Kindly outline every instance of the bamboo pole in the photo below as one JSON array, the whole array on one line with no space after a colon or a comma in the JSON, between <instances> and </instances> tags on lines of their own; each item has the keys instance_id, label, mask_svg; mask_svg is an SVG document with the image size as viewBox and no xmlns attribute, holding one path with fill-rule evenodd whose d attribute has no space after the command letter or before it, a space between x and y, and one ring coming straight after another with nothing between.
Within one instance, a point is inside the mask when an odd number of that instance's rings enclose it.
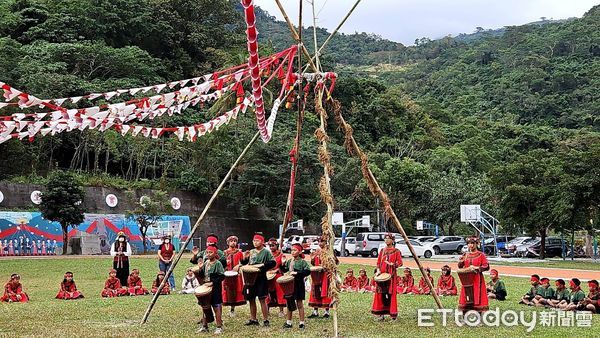
<instances>
[{"instance_id":1,"label":"bamboo pole","mask_svg":"<svg viewBox=\"0 0 600 338\"><path fill-rule=\"evenodd\" d=\"M347 20L361 1L362 0L357 0L353 6L335 29L328 37L323 43L319 49L317 51L316 46L316 35L315 38L315 54L311 59L311 60L318 60L318 58L320 54L323 49L339 30ZM314 3L313 5L313 16L314 14ZM317 61L317 67L320 63ZM313 25L316 26L316 23ZM315 30L316 32L316 28L315 26Z\"/></svg>"},{"instance_id":2,"label":"bamboo pole","mask_svg":"<svg viewBox=\"0 0 600 338\"><path fill-rule=\"evenodd\" d=\"M319 53L316 51L321 50L318 48L318 44L316 30L316 23L315 4L315 0L311 2L312 7L313 21L313 38L315 54L313 57L315 60L316 68L320 70L321 69L320 62ZM298 69L301 69L300 65Z\"/></svg>"},{"instance_id":3,"label":"bamboo pole","mask_svg":"<svg viewBox=\"0 0 600 338\"><path fill-rule=\"evenodd\" d=\"M195 224L191 230L190 235L183 244L182 248L166 273L165 277L159 286L157 291L154 295L142 319L141 324L145 324L160 294L160 292L168 281L169 277L178 263L183 254L184 250L192 239L191 235L195 232L202 222L208 211L224 186L229 179L234 170L260 135L260 132L257 132L238 157L229 170L209 200Z\"/></svg>"},{"instance_id":4,"label":"bamboo pole","mask_svg":"<svg viewBox=\"0 0 600 338\"><path fill-rule=\"evenodd\" d=\"M326 133L327 125L327 114L322 105L323 95L323 88L316 93L315 104L315 108L320 120L320 127L315 131L315 135L320 144L318 152L319 161L323 164L324 171L319 186L320 195L327 208L326 213L322 220L322 235L328 239L328 247L324 266L330 273L329 279L330 287L330 294L332 297L332 304L334 333L334 337L339 337L337 314L337 306L339 298L339 289L336 281L337 277L337 266L333 247L335 239L335 236L332 227L333 201L333 196L331 192L331 176L333 172L330 161L330 155L327 148L327 141L330 139Z\"/></svg>"},{"instance_id":5,"label":"bamboo pole","mask_svg":"<svg viewBox=\"0 0 600 338\"><path fill-rule=\"evenodd\" d=\"M296 136L294 140L294 145L293 149L295 149L295 161L293 161L291 169L290 176L294 178L294 183L290 178L290 186L288 192L288 196L282 224L282 229L279 240L280 247L282 248L286 230L289 224L289 219L293 213L293 202L295 186L295 180L297 176L297 170L298 166L297 163L299 159L299 145L303 115L302 93L303 95L302 81L303 77L299 76L299 82L297 100L298 109L297 113L296 130ZM301 31L302 33L302 6L303 0L299 0L299 24L300 30L299 41L302 41ZM301 42L298 45L298 70L300 70L302 66L301 47Z\"/></svg>"},{"instance_id":6,"label":"bamboo pole","mask_svg":"<svg viewBox=\"0 0 600 338\"><path fill-rule=\"evenodd\" d=\"M316 73L318 69L312 60L312 59L310 54L304 45L303 45L298 33L293 25L290 20L285 10L282 5L281 6L280 0L275 0L275 1L279 8L292 34L293 39L298 43L299 43L303 53L307 58L312 68L314 68Z\"/></svg>"},{"instance_id":7,"label":"bamboo pole","mask_svg":"<svg viewBox=\"0 0 600 338\"><path fill-rule=\"evenodd\" d=\"M401 234L422 274L431 291L431 293L439 309L443 308L440 299L436 293L433 285L429 279L411 243L393 209L391 206L390 201L386 193L382 190L368 165L368 158L362 151L352 135L352 128L344 119L339 110L339 103L335 102L334 107L335 118L345 135L345 144L348 152L355 155L361 159L361 170L370 190L375 197L379 197L384 205L385 213L388 218L392 220L397 229Z\"/></svg>"}]
</instances>

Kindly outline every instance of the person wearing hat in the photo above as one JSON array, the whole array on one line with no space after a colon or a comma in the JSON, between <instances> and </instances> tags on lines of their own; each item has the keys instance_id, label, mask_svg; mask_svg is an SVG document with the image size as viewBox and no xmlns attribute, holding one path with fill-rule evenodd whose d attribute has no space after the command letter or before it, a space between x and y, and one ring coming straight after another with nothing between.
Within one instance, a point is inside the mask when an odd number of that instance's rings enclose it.
<instances>
[{"instance_id":1,"label":"person wearing hat","mask_svg":"<svg viewBox=\"0 0 600 338\"><path fill-rule=\"evenodd\" d=\"M162 237L162 243L159 247L157 252L159 260L159 270L166 273L172 264L174 256L174 247L171 241L171 235L166 235ZM170 287L172 291L176 291L175 283L174 270L170 275L168 280Z\"/></svg>"},{"instance_id":2,"label":"person wearing hat","mask_svg":"<svg viewBox=\"0 0 600 338\"><path fill-rule=\"evenodd\" d=\"M324 308L325 312L322 318L329 318L329 310L332 300L328 295L331 275L331 272L325 270L325 276L321 279L321 283L316 285L312 285L308 305L313 308L312 314L307 317L310 318L315 318L319 316L318 311L319 308ZM324 256L328 243L327 239L323 236L319 238L319 248L315 252L311 253L311 264L314 266L322 266L324 261ZM335 265L339 263L338 259L334 255L335 261Z\"/></svg>"},{"instance_id":3,"label":"person wearing hat","mask_svg":"<svg viewBox=\"0 0 600 338\"><path fill-rule=\"evenodd\" d=\"M224 268L220 261L217 258L217 247L212 245L207 247L205 251L207 259L199 263L199 276L203 284L209 283L212 287L211 300L211 309L213 313L212 317L215 319L217 327L214 333L219 334L223 333L222 306L223 301L222 296L222 282L224 278ZM202 326L197 332L208 332L208 325L210 322L208 316L205 315L203 310ZM202 305L199 299L198 301L198 305Z\"/></svg>"},{"instance_id":4,"label":"person wearing hat","mask_svg":"<svg viewBox=\"0 0 600 338\"><path fill-rule=\"evenodd\" d=\"M205 251L200 251L199 247L193 247L191 251L193 255L191 259L190 258L190 263L195 264L199 264L199 260L205 261L208 257ZM218 248L218 239L217 235L213 234L209 234L206 239L206 247L214 246ZM217 258L225 268L227 264L226 258L224 252L217 248Z\"/></svg>"},{"instance_id":5,"label":"person wearing hat","mask_svg":"<svg viewBox=\"0 0 600 338\"><path fill-rule=\"evenodd\" d=\"M254 284L250 287L245 287L244 292L246 299L249 303L250 307L250 318L245 326L258 326L256 298L258 298L260 303L263 319L263 325L266 327L270 326L268 306L266 302L268 295L268 285L266 276L266 272L274 267L276 263L270 250L265 248L265 237L260 233L256 233L253 238L253 243L254 249L244 252L242 264L247 265L251 265L264 264L259 268L259 272Z\"/></svg>"},{"instance_id":6,"label":"person wearing hat","mask_svg":"<svg viewBox=\"0 0 600 338\"><path fill-rule=\"evenodd\" d=\"M475 274L474 275L472 280L473 284L473 301L468 303L466 296L466 291L464 287L461 290L458 309L464 311L475 310L473 311L483 312L489 309L486 285L483 272L489 270L489 264L486 257L482 252L478 250L477 243L478 241L476 237L472 237L467 240L468 250L459 260L458 265L458 269L468 269Z\"/></svg>"},{"instance_id":7,"label":"person wearing hat","mask_svg":"<svg viewBox=\"0 0 600 338\"><path fill-rule=\"evenodd\" d=\"M227 286L223 287L222 293L223 301L223 306L230 306L230 317L234 317L235 313L235 307L238 306L244 305L246 302L243 291L243 279L241 273L239 273L239 269L243 256L243 252L238 247L239 242L238 237L232 235L227 238L227 243L228 247L224 252L226 260L225 271L233 271L238 272L237 278L237 282L235 285L235 295L233 299L230 299L226 289Z\"/></svg>"},{"instance_id":8,"label":"person wearing hat","mask_svg":"<svg viewBox=\"0 0 600 338\"><path fill-rule=\"evenodd\" d=\"M22 289L22 285L20 282L21 278L20 275L15 273L11 275L10 280L5 284L4 289L4 295L0 298L0 302L20 302L25 303L29 301L29 297Z\"/></svg>"},{"instance_id":9,"label":"person wearing hat","mask_svg":"<svg viewBox=\"0 0 600 338\"><path fill-rule=\"evenodd\" d=\"M383 321L385 315L389 315L394 321L397 317L398 312L397 301L397 286L399 282L399 278L396 270L403 265L402 261L401 252L395 246L395 236L391 233L387 233L384 237L386 247L380 250L377 260L377 267L374 278L384 273L390 274L391 278L386 287L382 287L379 283L375 284L374 294L371 312L373 315L378 316L378 320Z\"/></svg>"},{"instance_id":10,"label":"person wearing hat","mask_svg":"<svg viewBox=\"0 0 600 338\"><path fill-rule=\"evenodd\" d=\"M79 291L78 291L75 283L73 279L73 272L67 272L64 274L64 278L60 285L60 289L55 299L62 299L66 300L73 299L84 298L83 294Z\"/></svg>"},{"instance_id":11,"label":"person wearing hat","mask_svg":"<svg viewBox=\"0 0 600 338\"><path fill-rule=\"evenodd\" d=\"M130 274L129 269L129 257L131 256L132 252L131 246L128 242L124 232L120 231L117 235L117 238L111 246L110 252L113 259L113 267L116 271L116 275L120 282L122 287L127 287L127 280Z\"/></svg>"},{"instance_id":12,"label":"person wearing hat","mask_svg":"<svg viewBox=\"0 0 600 338\"><path fill-rule=\"evenodd\" d=\"M282 272L288 273L294 277L294 291L291 297L287 297L287 311L286 322L282 328L287 329L292 328L292 314L297 308L299 315L299 329L303 330L305 327L305 314L304 307L305 293L304 282L306 277L310 275L310 268L308 264L304 259L303 248L301 244L296 243L292 245L291 251L292 259L286 260L281 267Z\"/></svg>"},{"instance_id":13,"label":"person wearing hat","mask_svg":"<svg viewBox=\"0 0 600 338\"><path fill-rule=\"evenodd\" d=\"M425 277L421 277L419 283L418 287L417 292L416 294L425 295L431 294L431 290L425 279ZM427 275L427 279L428 277L432 286L434 283L433 277L430 275L431 271L429 267L426 267L425 270Z\"/></svg>"},{"instance_id":14,"label":"person wearing hat","mask_svg":"<svg viewBox=\"0 0 600 338\"><path fill-rule=\"evenodd\" d=\"M269 238L268 245L270 250L275 260L276 264L270 271L275 273L275 277L268 281L269 291L269 300L268 304L269 308L274 307L279 307L279 317L284 317L285 315L284 310L286 306L286 300L284 297L284 292L280 284L275 281L284 274L281 271L281 267L283 260L285 257L283 253L279 249L279 244L276 238Z\"/></svg>"},{"instance_id":15,"label":"person wearing hat","mask_svg":"<svg viewBox=\"0 0 600 338\"><path fill-rule=\"evenodd\" d=\"M441 274L438 280L436 291L437 294L441 296L456 296L458 292L457 293L457 288L454 277L452 275L450 266L444 265L441 269Z\"/></svg>"},{"instance_id":16,"label":"person wearing hat","mask_svg":"<svg viewBox=\"0 0 600 338\"><path fill-rule=\"evenodd\" d=\"M503 301L506 299L507 293L506 288L504 282L500 280L498 272L496 269L491 269L490 274L491 280L487 283L488 298Z\"/></svg>"}]
</instances>

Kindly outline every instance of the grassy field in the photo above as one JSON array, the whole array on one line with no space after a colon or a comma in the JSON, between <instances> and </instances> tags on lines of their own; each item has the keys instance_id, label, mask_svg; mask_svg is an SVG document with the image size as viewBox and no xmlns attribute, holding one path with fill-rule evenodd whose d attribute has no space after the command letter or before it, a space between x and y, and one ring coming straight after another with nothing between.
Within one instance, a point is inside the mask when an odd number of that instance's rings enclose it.
<instances>
[{"instance_id":1,"label":"grassy field","mask_svg":"<svg viewBox=\"0 0 600 338\"><path fill-rule=\"evenodd\" d=\"M166 336L172 337L195 336L200 312L193 295L175 295L161 296L147 324L139 325L140 320L152 296L103 299L99 296L111 262L110 257L92 258L71 258L0 260L0 277L3 284L11 273L17 272L21 274L25 290L32 299L28 304L0 304L0 337L9 336ZM417 308L435 308L431 296L399 296L399 317L397 321L376 322L370 314L371 294L344 293L339 310L340 335L344 337L464 337L471 336L490 337L513 336L556 337L599 337L600 333L599 317L594 316L591 328L571 327L543 327L539 325L528 335L524 326L508 327L459 327L452 322L446 327L441 327L441 320L437 317L435 327L421 328L417 326ZM240 307L235 318L225 317L225 337L254 337L258 335L281 336L327 337L332 335L332 321L321 318L307 321L307 329L301 333L297 328L290 330L282 330L283 319L272 315L270 329L258 328L249 329L242 325L248 317L248 306ZM509 296L506 302L491 302L491 309L497 306L502 310L525 310L529 319L534 309L517 305L518 299L528 288L527 279L505 278ZM73 301L63 301L54 299L64 272L73 270L78 287L85 295L85 299ZM157 270L157 261L153 258L133 258L131 268L139 268L146 287L150 287ZM442 298L444 308L456 308L457 297ZM176 273L178 287L187 264L177 266ZM342 271L351 266L357 270L359 266L341 265ZM297 316L293 325L297 326ZM181 262L188 262L186 257Z\"/></svg>"},{"instance_id":2,"label":"grassy field","mask_svg":"<svg viewBox=\"0 0 600 338\"><path fill-rule=\"evenodd\" d=\"M548 260L536 262L503 262L493 261L492 264L497 265L517 266L536 267L549 268L572 269L578 269L587 270L600 271L600 261L595 262L588 260L576 260L572 261L569 259L565 260Z\"/></svg>"}]
</instances>

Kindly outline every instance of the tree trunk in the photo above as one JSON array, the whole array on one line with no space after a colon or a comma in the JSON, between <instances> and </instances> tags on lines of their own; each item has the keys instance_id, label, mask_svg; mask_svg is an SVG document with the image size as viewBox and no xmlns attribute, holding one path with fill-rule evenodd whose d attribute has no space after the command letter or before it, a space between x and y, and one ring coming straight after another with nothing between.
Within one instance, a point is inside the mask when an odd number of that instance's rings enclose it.
<instances>
[{"instance_id":1,"label":"tree trunk","mask_svg":"<svg viewBox=\"0 0 600 338\"><path fill-rule=\"evenodd\" d=\"M541 242L540 245L540 253L539 258L543 260L544 258L545 260L545 246L546 232L546 228L544 228L544 229L540 231Z\"/></svg>"},{"instance_id":2,"label":"tree trunk","mask_svg":"<svg viewBox=\"0 0 600 338\"><path fill-rule=\"evenodd\" d=\"M63 232L63 243L62 254L65 255L67 254L68 242L68 225L67 227L63 226L62 228Z\"/></svg>"},{"instance_id":3,"label":"tree trunk","mask_svg":"<svg viewBox=\"0 0 600 338\"><path fill-rule=\"evenodd\" d=\"M145 255L147 252L147 248L145 238L146 240L146 234L144 233L142 233L143 249L143 254Z\"/></svg>"}]
</instances>

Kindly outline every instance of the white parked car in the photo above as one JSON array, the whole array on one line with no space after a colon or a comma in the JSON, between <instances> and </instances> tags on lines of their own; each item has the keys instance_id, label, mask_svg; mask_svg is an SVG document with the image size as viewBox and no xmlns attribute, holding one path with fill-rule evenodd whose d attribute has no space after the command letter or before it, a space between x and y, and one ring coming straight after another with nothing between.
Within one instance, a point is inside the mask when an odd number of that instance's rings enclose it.
<instances>
[{"instance_id":1,"label":"white parked car","mask_svg":"<svg viewBox=\"0 0 600 338\"><path fill-rule=\"evenodd\" d=\"M415 252L420 259L420 257L431 258L435 253L430 242L421 243L416 240L410 240L411 245L412 245ZM401 253L402 257L411 257L412 255L404 239L396 240L396 244L395 246ZM385 248L385 243L379 245L379 250Z\"/></svg>"},{"instance_id":2,"label":"white parked car","mask_svg":"<svg viewBox=\"0 0 600 338\"><path fill-rule=\"evenodd\" d=\"M345 250L345 256L355 255L356 247L356 238L354 237L346 237ZM334 251L337 256L340 256L341 250L341 238L336 238L335 242L334 243Z\"/></svg>"}]
</instances>

